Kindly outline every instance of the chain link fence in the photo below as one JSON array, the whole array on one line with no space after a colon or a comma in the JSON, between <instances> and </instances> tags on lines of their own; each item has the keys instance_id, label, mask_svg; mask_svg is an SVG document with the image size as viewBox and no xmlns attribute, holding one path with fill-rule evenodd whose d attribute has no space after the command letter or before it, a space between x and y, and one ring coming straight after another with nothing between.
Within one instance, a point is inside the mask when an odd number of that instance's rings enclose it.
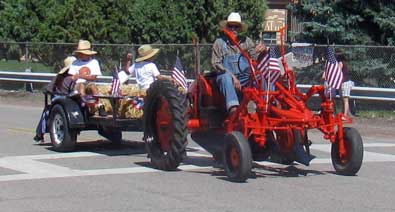
<instances>
[{"instance_id":1,"label":"chain link fence","mask_svg":"<svg viewBox=\"0 0 395 212\"><path fill-rule=\"evenodd\" d=\"M77 43L44 43L16 42L0 42L0 71L32 72L35 73L56 73L63 67L63 61L67 56L72 55L77 46ZM355 82L355 86L365 87L386 88L395 88L395 47L379 46L357 46L335 45L335 50L340 50L346 57L350 72L351 79ZM157 57L156 63L163 74L170 75L178 54L181 60L188 79L194 79L194 70L199 70L201 72L211 69L211 52L212 44L153 44L152 46L156 48L160 48L160 52ZM295 44L286 46L286 52L285 57L289 66L295 70L298 84L322 84L322 74L325 69L326 51L328 46L324 45L302 44ZM110 76L112 71L116 67L120 69L124 69L126 54L130 52L136 57L139 45L127 44L93 44L93 49L99 53L95 56L100 61L102 69L104 75ZM358 109L388 109L393 110L395 107L394 103L383 104L376 101L362 101L354 100L351 104L359 108L351 107L354 111ZM15 82L1 82L0 88L5 89L20 89L27 88L27 84ZM40 90L44 85L42 84L35 84L30 86ZM280 46L269 46L278 52Z\"/></svg>"},{"instance_id":2,"label":"chain link fence","mask_svg":"<svg viewBox=\"0 0 395 212\"><path fill-rule=\"evenodd\" d=\"M395 47L377 46L346 46L334 46L335 50L341 52L346 58L350 73L350 78L355 82L355 86L385 88L395 88ZM294 56L289 61L290 65L294 63L297 65L294 68L299 76L297 82L301 84L320 84L322 74L325 69L326 55L327 46L319 45L310 45L312 46L296 47L291 48Z\"/></svg>"},{"instance_id":3,"label":"chain link fence","mask_svg":"<svg viewBox=\"0 0 395 212\"><path fill-rule=\"evenodd\" d=\"M29 69L33 72L40 73L55 73L62 68L63 59L72 54L75 49L77 44L73 43L30 43L24 42L20 43L0 42L0 71L17 71L22 72ZM334 46L335 50L340 50L346 57L350 71L350 75L356 86L386 88L395 88L395 47L377 46L346 46ZM197 66L200 71L211 69L211 44L200 44L196 45L188 44L154 44L153 47L160 48L160 52L156 60L158 66L164 74L169 74L174 65L177 54L180 57L185 70L187 78L194 79L194 71ZM286 48L286 58L288 65L296 71L298 84L322 84L321 77L325 67L327 45L295 44ZM116 44L93 44L94 50L98 52L96 57L101 63L104 75L110 75L112 70L116 67L123 68L126 55L130 51L136 58L138 45ZM199 58L195 57L195 52L198 52ZM278 49L278 45L270 47Z\"/></svg>"}]
</instances>

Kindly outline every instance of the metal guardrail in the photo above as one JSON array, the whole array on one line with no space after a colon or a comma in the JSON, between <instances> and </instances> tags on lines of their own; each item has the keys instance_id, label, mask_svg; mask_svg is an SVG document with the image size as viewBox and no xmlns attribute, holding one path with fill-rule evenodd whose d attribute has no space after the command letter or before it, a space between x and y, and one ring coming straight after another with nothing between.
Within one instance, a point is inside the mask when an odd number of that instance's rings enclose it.
<instances>
[{"instance_id":1,"label":"metal guardrail","mask_svg":"<svg viewBox=\"0 0 395 212\"><path fill-rule=\"evenodd\" d=\"M10 81L23 82L44 83L48 83L57 75L54 73L36 73L22 72L4 71L0 71L0 81ZM107 84L111 83L112 77L110 76L98 76L97 83L100 84ZM130 80L134 83L135 82L135 78L131 76Z\"/></svg>"},{"instance_id":2,"label":"metal guardrail","mask_svg":"<svg viewBox=\"0 0 395 212\"><path fill-rule=\"evenodd\" d=\"M350 99L361 100L367 100L388 101L394 101L395 103L395 89L385 88L369 87L365 87L353 86L351 94ZM312 85L308 85L300 84L296 86L300 89L300 90L304 92L308 90Z\"/></svg>"},{"instance_id":3,"label":"metal guardrail","mask_svg":"<svg viewBox=\"0 0 395 212\"><path fill-rule=\"evenodd\" d=\"M351 99L364 100L391 101L395 101L395 89L386 88L368 87L361 87L355 86L357 87L353 87L352 94L350 97ZM34 73L22 72L4 71L0 71L0 81L10 81L23 82L44 83L48 83L57 75L54 73ZM111 83L112 77L110 76L99 76L97 80L97 84L107 84ZM303 92L307 91L312 85L298 84L297 87ZM131 77L130 79L132 83L135 83L135 78ZM189 82L193 81L192 79L188 79Z\"/></svg>"}]
</instances>

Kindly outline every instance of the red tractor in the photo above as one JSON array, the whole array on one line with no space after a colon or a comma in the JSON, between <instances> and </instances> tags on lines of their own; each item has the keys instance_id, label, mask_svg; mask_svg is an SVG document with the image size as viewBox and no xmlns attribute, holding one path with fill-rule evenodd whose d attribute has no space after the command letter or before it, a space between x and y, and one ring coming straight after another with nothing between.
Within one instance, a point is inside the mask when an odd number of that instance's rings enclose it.
<instances>
[{"instance_id":1,"label":"red tractor","mask_svg":"<svg viewBox=\"0 0 395 212\"><path fill-rule=\"evenodd\" d=\"M326 96L324 86L313 86L305 93L300 92L296 86L294 70L289 69L283 56L282 62L286 73L275 84L276 90L272 91L261 89L261 86L248 86L243 88L239 107L236 112L228 116L226 112L224 100L215 83L215 76L203 75L195 72L196 77L188 91L187 97L181 94L170 81L155 81L147 92L144 109L144 138L149 156L153 165L159 169L168 170L175 170L186 156L187 136L188 130L193 140L200 144L217 159L222 160L226 174L231 181L243 182L250 176L253 160L259 160L262 155L274 146L278 149L278 153L286 159L283 163L291 163L296 160L293 153L296 145L301 145L308 154L311 143L308 139L308 130L317 129L323 133L323 137L332 143L331 156L333 167L339 175L355 175L359 170L362 164L363 154L363 145L361 136L356 129L349 127L343 127L342 114L336 114L334 101ZM247 52L240 48L237 38L233 33L225 29L224 32L239 49L242 55L248 60L251 69L250 84L261 85L262 82L257 78L256 63ZM306 103L315 93L322 99L320 112L314 112L307 107ZM217 143L221 141L223 145L211 146L210 143ZM284 45L280 46L284 56Z\"/></svg>"}]
</instances>

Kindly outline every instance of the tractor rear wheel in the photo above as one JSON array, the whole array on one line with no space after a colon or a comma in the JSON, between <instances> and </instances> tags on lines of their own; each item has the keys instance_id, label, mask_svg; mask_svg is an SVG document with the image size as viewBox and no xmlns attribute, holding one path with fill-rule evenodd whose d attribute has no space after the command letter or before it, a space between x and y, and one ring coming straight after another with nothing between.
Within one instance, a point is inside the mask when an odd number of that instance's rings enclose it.
<instances>
[{"instance_id":1,"label":"tractor rear wheel","mask_svg":"<svg viewBox=\"0 0 395 212\"><path fill-rule=\"evenodd\" d=\"M251 171L252 167L252 156L251 149L249 143L245 137L242 133L237 131L234 131L226 135L225 139L223 159L224 163L225 171L228 177L231 181L238 182L245 182L250 176Z\"/></svg>"},{"instance_id":2,"label":"tractor rear wheel","mask_svg":"<svg viewBox=\"0 0 395 212\"><path fill-rule=\"evenodd\" d=\"M154 167L163 170L175 170L182 161L186 154L187 139L186 114L186 99L176 88L171 81L163 80L158 80L153 83L147 91L147 95L145 99L144 108L143 124L144 130L144 138L148 155Z\"/></svg>"},{"instance_id":3,"label":"tractor rear wheel","mask_svg":"<svg viewBox=\"0 0 395 212\"><path fill-rule=\"evenodd\" d=\"M338 174L343 175L351 176L356 174L359 170L362 164L363 156L363 146L362 139L358 131L354 128L344 127L343 129L344 135L344 139L343 137L345 143L346 155L340 158L339 149L339 142L337 141L332 144L331 153L331 157L333 166Z\"/></svg>"}]
</instances>

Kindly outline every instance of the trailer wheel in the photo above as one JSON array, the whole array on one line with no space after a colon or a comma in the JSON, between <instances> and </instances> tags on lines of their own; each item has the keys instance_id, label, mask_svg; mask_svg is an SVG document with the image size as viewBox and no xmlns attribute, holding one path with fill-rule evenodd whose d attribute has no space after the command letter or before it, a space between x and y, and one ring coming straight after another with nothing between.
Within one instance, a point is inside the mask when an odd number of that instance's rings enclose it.
<instances>
[{"instance_id":1,"label":"trailer wheel","mask_svg":"<svg viewBox=\"0 0 395 212\"><path fill-rule=\"evenodd\" d=\"M175 170L182 161L186 154L187 139L186 114L186 97L180 93L171 81L163 80L156 80L149 88L145 99L143 120L144 132L144 139L146 143L147 152L152 164L157 168L163 170Z\"/></svg>"},{"instance_id":2,"label":"trailer wheel","mask_svg":"<svg viewBox=\"0 0 395 212\"><path fill-rule=\"evenodd\" d=\"M121 146L123 142L122 137L122 130L117 128L109 127L105 127L99 126L98 133L102 136L106 138L110 141L116 146Z\"/></svg>"},{"instance_id":3,"label":"trailer wheel","mask_svg":"<svg viewBox=\"0 0 395 212\"><path fill-rule=\"evenodd\" d=\"M245 182L250 175L252 167L252 156L251 149L249 143L242 133L237 131L234 131L226 135L225 139L223 159L224 163L225 171L228 177L231 181L238 182Z\"/></svg>"},{"instance_id":4,"label":"trailer wheel","mask_svg":"<svg viewBox=\"0 0 395 212\"><path fill-rule=\"evenodd\" d=\"M55 151L59 151L63 152L67 151L71 151L75 149L75 147L77 136L77 131L69 128L68 121L66 117L65 111L61 105L57 104L52 109L50 113L49 128L51 142Z\"/></svg>"},{"instance_id":5,"label":"trailer wheel","mask_svg":"<svg viewBox=\"0 0 395 212\"><path fill-rule=\"evenodd\" d=\"M339 152L339 142L337 141L332 144L331 153L331 157L333 166L338 174L343 175L351 176L356 174L359 170L362 164L363 156L363 146L362 139L358 131L353 128L345 127L343 128L344 134L344 139L346 151L346 155L344 157L340 157Z\"/></svg>"}]
</instances>

